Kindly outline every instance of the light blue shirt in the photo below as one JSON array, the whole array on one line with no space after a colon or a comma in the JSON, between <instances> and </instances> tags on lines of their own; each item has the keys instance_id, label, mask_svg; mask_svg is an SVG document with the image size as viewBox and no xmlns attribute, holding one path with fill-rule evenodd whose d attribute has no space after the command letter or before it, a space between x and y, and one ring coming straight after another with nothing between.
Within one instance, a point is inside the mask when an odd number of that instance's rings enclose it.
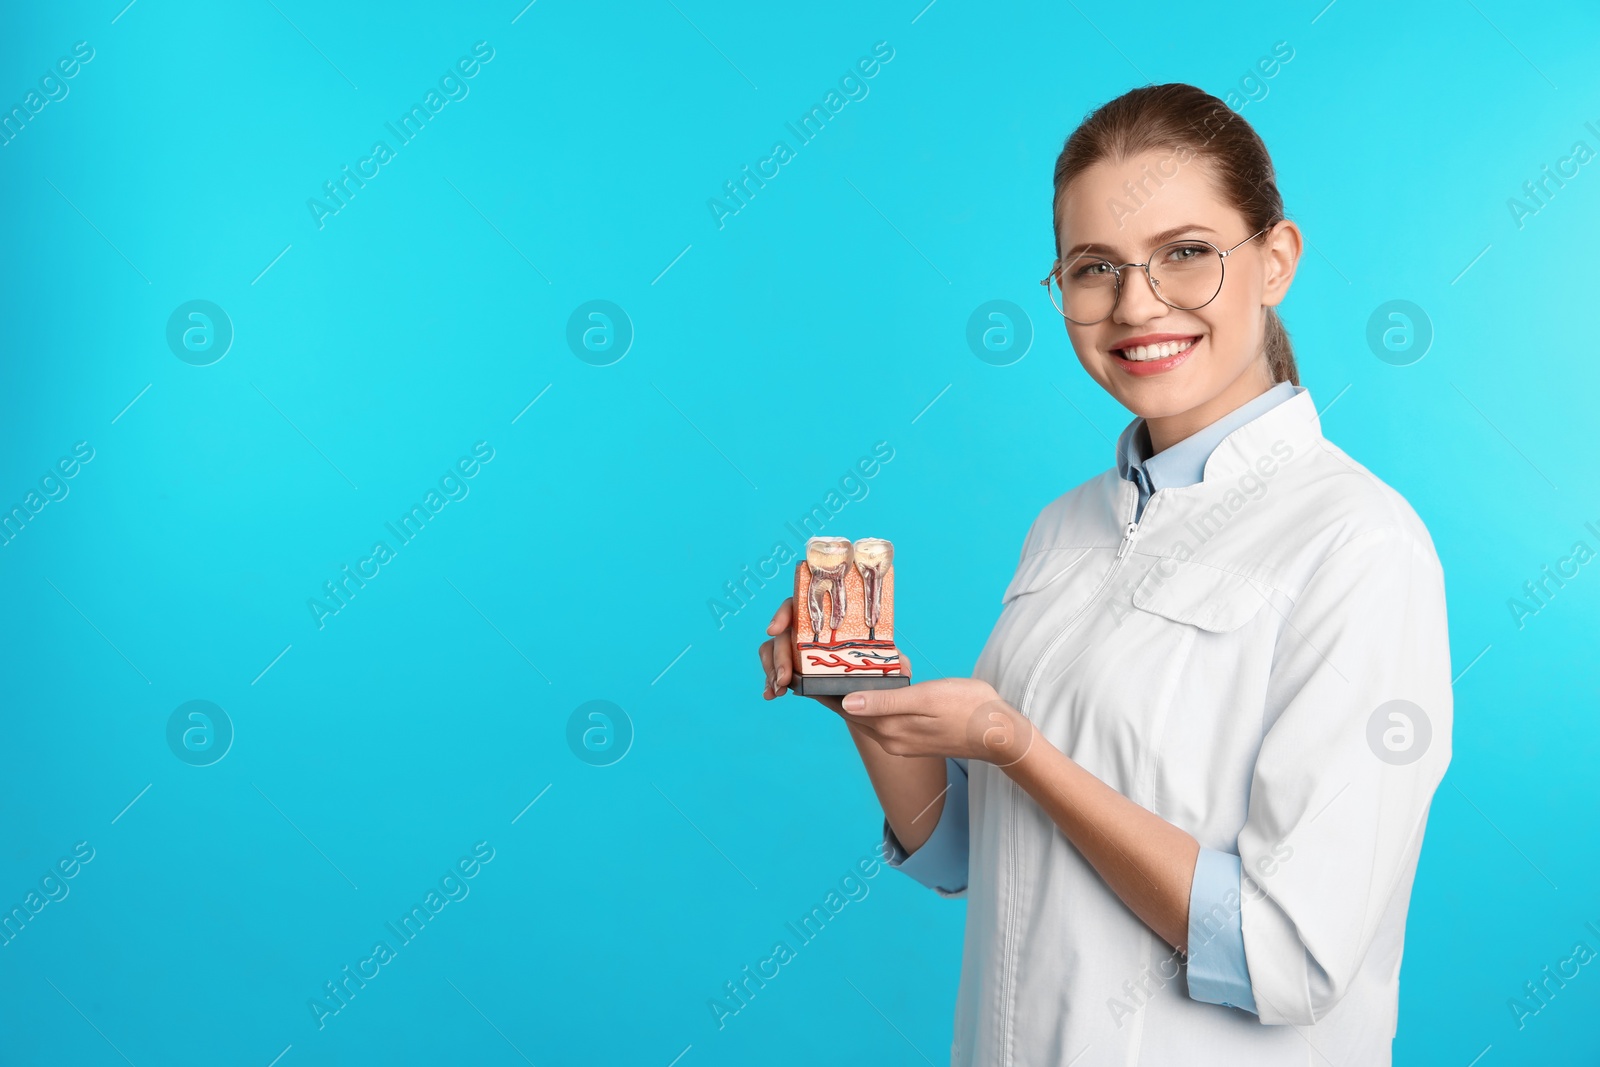
<instances>
[{"instance_id":1,"label":"light blue shirt","mask_svg":"<svg viewBox=\"0 0 1600 1067\"><path fill-rule=\"evenodd\" d=\"M1139 519L1150 496L1157 489L1187 487L1202 481L1205 465L1217 446L1232 432L1304 389L1287 382L1280 382L1213 423L1154 456L1149 455L1151 444L1144 418L1136 418L1120 435L1117 446L1117 463L1119 476L1135 482L1140 490L1135 520Z\"/></svg>"},{"instance_id":2,"label":"light blue shirt","mask_svg":"<svg viewBox=\"0 0 1600 1067\"><path fill-rule=\"evenodd\" d=\"M1256 1012L1245 957L1242 930L1242 866L1238 855L1200 847L1190 893L1187 970L1190 999ZM1304 389L1281 381L1222 418L1158 454L1150 455L1151 444L1143 418L1135 418L1120 435L1117 445L1117 470L1121 477L1135 483L1139 491L1135 520L1139 520L1152 493L1163 488L1178 488L1199 483L1210 455L1227 435ZM946 757L947 787L940 818L927 842L908 855L884 819L884 840L889 865L946 896L965 890L968 882L969 831L967 761ZM1203 923L1205 916L1221 914L1228 918L1219 930L1209 931Z\"/></svg>"}]
</instances>

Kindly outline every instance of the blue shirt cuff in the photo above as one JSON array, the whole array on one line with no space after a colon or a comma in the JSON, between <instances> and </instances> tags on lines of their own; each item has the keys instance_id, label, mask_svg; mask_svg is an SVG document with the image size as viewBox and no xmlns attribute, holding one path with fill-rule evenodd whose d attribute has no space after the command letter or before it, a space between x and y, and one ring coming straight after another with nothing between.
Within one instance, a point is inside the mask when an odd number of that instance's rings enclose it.
<instances>
[{"instance_id":1,"label":"blue shirt cuff","mask_svg":"<svg viewBox=\"0 0 1600 1067\"><path fill-rule=\"evenodd\" d=\"M1241 862L1239 856L1202 847L1197 858L1189 901L1187 976L1189 995L1193 1000L1257 1012L1246 962L1242 929Z\"/></svg>"},{"instance_id":2,"label":"blue shirt cuff","mask_svg":"<svg viewBox=\"0 0 1600 1067\"><path fill-rule=\"evenodd\" d=\"M968 776L964 761L946 757L947 786L939 819L929 839L909 855L894 834L888 820L884 819L884 852L889 866L902 872L947 898L965 894L968 882L969 834L968 801Z\"/></svg>"}]
</instances>

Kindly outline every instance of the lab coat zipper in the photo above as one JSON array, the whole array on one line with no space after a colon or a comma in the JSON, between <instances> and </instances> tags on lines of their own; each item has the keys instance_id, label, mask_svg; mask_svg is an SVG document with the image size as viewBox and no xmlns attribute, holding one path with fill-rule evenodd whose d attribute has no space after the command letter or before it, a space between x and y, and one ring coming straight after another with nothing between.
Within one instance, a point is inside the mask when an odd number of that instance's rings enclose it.
<instances>
[{"instance_id":1,"label":"lab coat zipper","mask_svg":"<svg viewBox=\"0 0 1600 1067\"><path fill-rule=\"evenodd\" d=\"M1121 560L1125 555L1132 541L1137 530L1137 522L1133 521L1129 521L1126 526L1124 536L1116 554L1116 559Z\"/></svg>"},{"instance_id":2,"label":"lab coat zipper","mask_svg":"<svg viewBox=\"0 0 1600 1067\"><path fill-rule=\"evenodd\" d=\"M1066 636L1072 632L1089 608L1099 599L1123 565L1123 562L1136 537L1141 522L1133 519L1131 513L1137 506L1137 490L1129 485L1134 497L1129 519L1125 523L1123 537L1119 544L1111 567L1091 595L1056 635L1032 668L1025 684L1020 711L1026 716L1038 678L1044 664ZM1157 490L1146 503L1145 512L1142 521L1148 522L1150 514L1157 502L1161 490Z\"/></svg>"},{"instance_id":3,"label":"lab coat zipper","mask_svg":"<svg viewBox=\"0 0 1600 1067\"><path fill-rule=\"evenodd\" d=\"M1026 718L1036 682L1044 664L1109 586L1120 569L1136 537L1141 521L1133 518L1138 506L1138 490L1130 483L1126 483L1133 496L1122 539L1119 544L1111 566L1091 595L1054 637L1034 665L1025 684L1020 710ZM1018 909L1013 898L1008 909L1003 950L1001 1001L1004 1012L1002 1063L1011 1064L1010 1051L1012 1033L1011 990L1014 978L1015 955L1013 950ZM1008 887L1014 895L1017 880L1017 853L1016 844L1019 834L1018 803L1011 806L1011 840ZM1146 503L1142 521L1146 521L1160 494L1158 489ZM1010 788L1021 791L1013 782Z\"/></svg>"}]
</instances>

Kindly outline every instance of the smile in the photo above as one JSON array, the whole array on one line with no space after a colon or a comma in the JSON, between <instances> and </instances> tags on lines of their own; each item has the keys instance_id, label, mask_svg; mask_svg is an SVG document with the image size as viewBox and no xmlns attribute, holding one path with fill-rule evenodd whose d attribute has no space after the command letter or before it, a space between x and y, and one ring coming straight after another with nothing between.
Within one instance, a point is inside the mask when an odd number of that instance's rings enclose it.
<instances>
[{"instance_id":1,"label":"smile","mask_svg":"<svg viewBox=\"0 0 1600 1067\"><path fill-rule=\"evenodd\" d=\"M1157 344L1137 346L1127 350L1113 349L1112 353L1118 366L1135 376L1145 376L1167 372L1185 362L1196 349L1201 338L1197 336L1181 340L1164 341Z\"/></svg>"}]
</instances>

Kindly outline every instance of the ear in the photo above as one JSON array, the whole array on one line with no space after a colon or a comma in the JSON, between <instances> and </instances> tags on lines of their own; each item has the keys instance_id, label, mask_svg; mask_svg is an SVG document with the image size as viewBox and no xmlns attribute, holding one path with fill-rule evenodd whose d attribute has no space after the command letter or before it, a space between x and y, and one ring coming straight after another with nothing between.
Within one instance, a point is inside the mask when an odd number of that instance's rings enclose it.
<instances>
[{"instance_id":1,"label":"ear","mask_svg":"<svg viewBox=\"0 0 1600 1067\"><path fill-rule=\"evenodd\" d=\"M1262 301L1264 306L1275 307L1283 301L1293 280L1303 248L1303 235L1296 224L1289 220L1281 220L1269 234L1264 249L1265 274Z\"/></svg>"}]
</instances>

